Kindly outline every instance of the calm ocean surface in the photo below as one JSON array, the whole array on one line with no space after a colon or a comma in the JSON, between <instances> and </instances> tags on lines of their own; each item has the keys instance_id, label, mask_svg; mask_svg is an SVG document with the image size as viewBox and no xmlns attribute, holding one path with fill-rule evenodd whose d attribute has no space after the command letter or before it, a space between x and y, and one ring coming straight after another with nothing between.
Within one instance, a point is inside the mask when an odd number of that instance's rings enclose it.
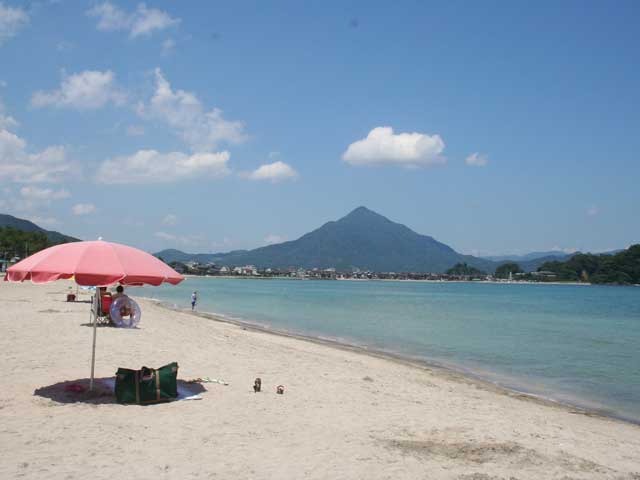
<instances>
[{"instance_id":1,"label":"calm ocean surface","mask_svg":"<svg viewBox=\"0 0 640 480\"><path fill-rule=\"evenodd\" d=\"M458 283L318 281L189 278L180 285L138 289L132 294L152 297L185 308L189 307L191 291L199 291L198 310L215 313L278 330L330 339L389 352L465 371L508 387L600 411L604 413L640 422L640 287L624 287Z\"/></svg>"}]
</instances>

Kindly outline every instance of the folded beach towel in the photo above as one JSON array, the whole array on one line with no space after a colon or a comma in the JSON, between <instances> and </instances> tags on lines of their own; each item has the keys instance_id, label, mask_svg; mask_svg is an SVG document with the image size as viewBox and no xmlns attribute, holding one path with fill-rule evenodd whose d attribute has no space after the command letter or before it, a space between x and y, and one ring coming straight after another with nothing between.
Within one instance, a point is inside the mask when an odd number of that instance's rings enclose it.
<instances>
[{"instance_id":1,"label":"folded beach towel","mask_svg":"<svg viewBox=\"0 0 640 480\"><path fill-rule=\"evenodd\" d=\"M195 394L188 389L179 384L177 386L177 397L173 400L200 400L204 397L198 394ZM115 389L115 378L102 379L102 384L106 389L113 390Z\"/></svg>"},{"instance_id":2,"label":"folded beach towel","mask_svg":"<svg viewBox=\"0 0 640 480\"><path fill-rule=\"evenodd\" d=\"M229 383L221 379L217 379L208 377L200 377L196 378L187 380L187 383L216 383L221 384L227 386L229 385Z\"/></svg>"}]
</instances>

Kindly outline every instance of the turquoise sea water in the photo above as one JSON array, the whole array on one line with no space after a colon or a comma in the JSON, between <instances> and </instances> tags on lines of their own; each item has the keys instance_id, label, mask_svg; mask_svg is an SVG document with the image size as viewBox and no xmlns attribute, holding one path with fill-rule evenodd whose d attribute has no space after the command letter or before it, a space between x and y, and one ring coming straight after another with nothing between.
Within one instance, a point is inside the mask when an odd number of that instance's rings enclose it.
<instances>
[{"instance_id":1,"label":"turquoise sea water","mask_svg":"<svg viewBox=\"0 0 640 480\"><path fill-rule=\"evenodd\" d=\"M309 281L278 279L264 280L206 278L189 278L180 285L138 289L133 294L156 298L179 307L189 308L191 291L199 291L198 310L215 313L278 330L330 339L393 353L465 371L505 386L634 421L640 423L640 287L622 287L465 283Z\"/></svg>"}]
</instances>

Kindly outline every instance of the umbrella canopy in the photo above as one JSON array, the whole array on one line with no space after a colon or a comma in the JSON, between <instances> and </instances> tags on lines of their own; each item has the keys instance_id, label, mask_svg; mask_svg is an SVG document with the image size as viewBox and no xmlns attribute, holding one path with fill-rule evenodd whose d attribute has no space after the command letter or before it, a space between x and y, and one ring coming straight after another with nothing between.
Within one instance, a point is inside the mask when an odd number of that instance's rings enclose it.
<instances>
[{"instance_id":1,"label":"umbrella canopy","mask_svg":"<svg viewBox=\"0 0 640 480\"><path fill-rule=\"evenodd\" d=\"M102 287L114 284L135 285L147 284L157 286L165 282L175 285L183 281L184 277L155 257L143 251L123 245L99 240L61 244L43 250L25 259L9 268L5 276L5 281L16 282L30 280L34 283L48 283L56 280L73 278L78 285ZM93 390L95 361L97 319L101 301L98 288L96 288L95 297L92 303L91 315L93 322L93 340L91 362L90 390Z\"/></svg>"},{"instance_id":2,"label":"umbrella canopy","mask_svg":"<svg viewBox=\"0 0 640 480\"><path fill-rule=\"evenodd\" d=\"M124 245L100 240L68 243L54 246L41 251L8 268L5 280L15 282L30 280L34 283L46 283L61 279L73 278L77 284L85 286L106 286L116 283L127 285L147 284L157 286L163 283L177 284L184 280L184 277L155 257L143 251Z\"/></svg>"}]
</instances>

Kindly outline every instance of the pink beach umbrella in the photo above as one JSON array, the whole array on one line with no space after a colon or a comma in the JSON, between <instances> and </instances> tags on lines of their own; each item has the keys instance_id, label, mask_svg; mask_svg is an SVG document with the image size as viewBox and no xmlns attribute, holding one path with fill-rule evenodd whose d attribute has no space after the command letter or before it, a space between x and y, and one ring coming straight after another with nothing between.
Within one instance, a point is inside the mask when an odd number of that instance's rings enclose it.
<instances>
[{"instance_id":1,"label":"pink beach umbrella","mask_svg":"<svg viewBox=\"0 0 640 480\"><path fill-rule=\"evenodd\" d=\"M36 284L47 283L60 279L73 278L78 285L100 287L119 283L125 285L141 285L146 284L158 286L164 283L177 284L184 280L184 277L155 257L143 251L124 245L100 240L68 243L54 246L36 253L9 268L5 276L5 281L18 282L29 280ZM97 318L99 311L100 297L96 288L95 299L92 305L91 316L93 323L93 339L91 369L90 390L93 390L94 376Z\"/></svg>"}]
</instances>

